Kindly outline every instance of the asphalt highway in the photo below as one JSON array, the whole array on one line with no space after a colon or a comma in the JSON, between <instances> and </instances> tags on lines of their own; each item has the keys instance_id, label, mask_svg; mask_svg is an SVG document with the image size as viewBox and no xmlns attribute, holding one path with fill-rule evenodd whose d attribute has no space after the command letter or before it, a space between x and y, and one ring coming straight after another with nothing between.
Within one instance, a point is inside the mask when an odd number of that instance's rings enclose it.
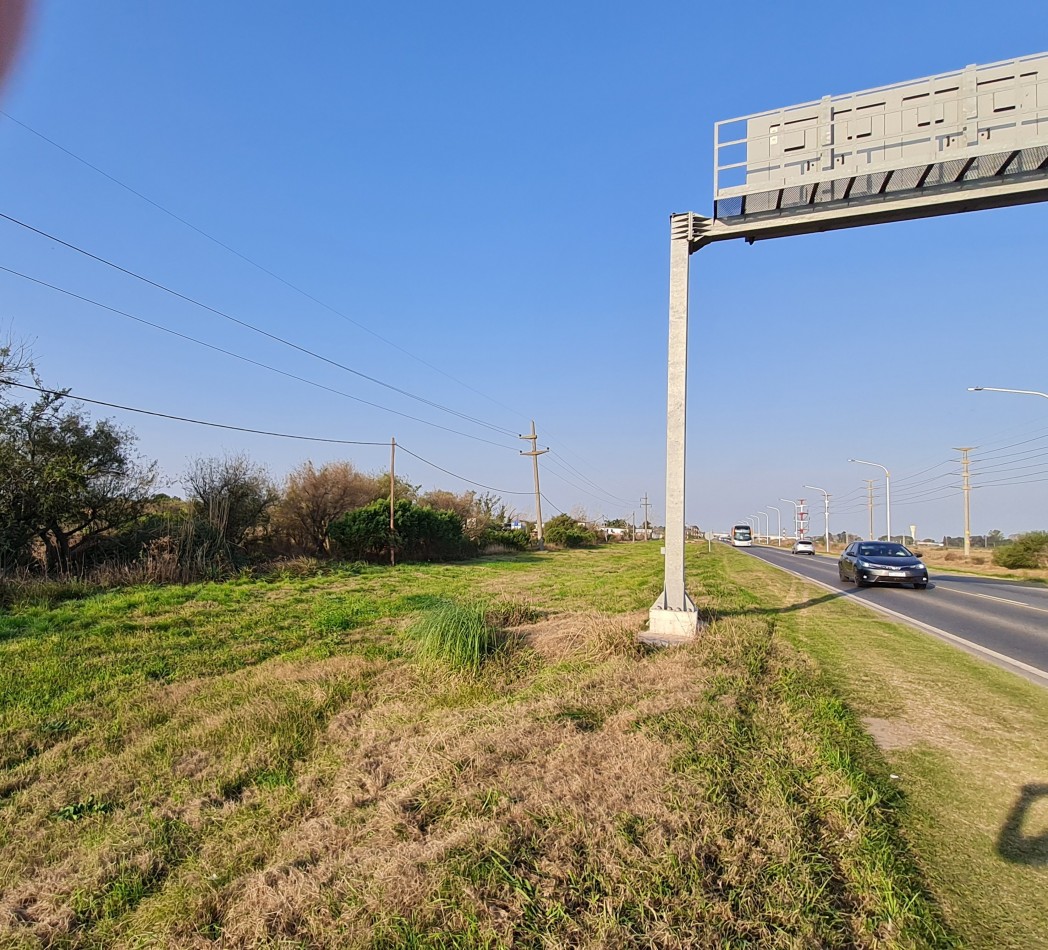
<instances>
[{"instance_id":1,"label":"asphalt highway","mask_svg":"<svg viewBox=\"0 0 1048 950\"><path fill-rule=\"evenodd\" d=\"M754 547L747 552L779 567L789 570L876 610L886 613L1048 687L1048 587L972 576L931 573L929 587L922 591L911 587L881 586L858 588L852 581L840 582L836 556L791 555L788 548Z\"/></svg>"}]
</instances>

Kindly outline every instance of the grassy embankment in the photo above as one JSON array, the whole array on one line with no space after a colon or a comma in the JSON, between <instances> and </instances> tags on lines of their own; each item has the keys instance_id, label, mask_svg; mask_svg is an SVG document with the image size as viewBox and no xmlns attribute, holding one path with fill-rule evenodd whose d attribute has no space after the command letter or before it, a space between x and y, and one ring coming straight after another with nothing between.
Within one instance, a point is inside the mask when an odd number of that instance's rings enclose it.
<instances>
[{"instance_id":1,"label":"grassy embankment","mask_svg":"<svg viewBox=\"0 0 1048 950\"><path fill-rule=\"evenodd\" d=\"M868 723L908 798L902 826L919 855L932 889L967 946L1014 949L1048 947L1048 691L929 637L860 610L836 595L725 548L716 579L707 574L705 587L714 602L759 591L748 610L775 619L778 634L818 661L826 679Z\"/></svg>"},{"instance_id":2,"label":"grassy embankment","mask_svg":"<svg viewBox=\"0 0 1048 950\"><path fill-rule=\"evenodd\" d=\"M987 858L975 837L973 873L941 852L974 806L955 783L959 751L906 716L900 686L881 690L876 665L846 664L852 634L881 643L908 642L898 629L834 603L789 609L792 581L730 550L690 550L692 570L717 618L693 647L651 653L631 639L661 583L656 545L623 547L475 563L112 593L52 606L21 606L0 616L0 944L20 946L259 945L306 946L948 946L952 943L906 846L913 839L952 924L967 935L1022 933L1027 921L1047 923L1030 886L1036 867L988 865L994 890L968 915L959 903L980 885ZM913 801L909 806L859 723L789 640L814 653L858 708L903 721L919 738L889 755ZM448 598L458 602L474 648L465 654L447 648ZM1028 694L992 674L989 687L1002 702L1000 727ZM935 647L937 660L967 688L987 675ZM1013 721L1006 748L1015 753L1030 724ZM997 820L992 808L971 818L979 830ZM1037 856L1020 837L1011 856ZM1002 920L1026 896L1026 916ZM999 768L995 748L979 764ZM935 796L936 769L947 775Z\"/></svg>"}]
</instances>

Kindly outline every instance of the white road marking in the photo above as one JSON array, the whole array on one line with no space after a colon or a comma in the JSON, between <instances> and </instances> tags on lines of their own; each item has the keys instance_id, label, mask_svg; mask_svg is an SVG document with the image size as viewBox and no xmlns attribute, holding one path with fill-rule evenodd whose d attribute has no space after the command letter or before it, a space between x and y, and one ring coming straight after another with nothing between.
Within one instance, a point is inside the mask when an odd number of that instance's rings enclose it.
<instances>
[{"instance_id":1,"label":"white road marking","mask_svg":"<svg viewBox=\"0 0 1048 950\"><path fill-rule=\"evenodd\" d=\"M1040 612L1048 613L1048 608L1040 607L1017 601L997 596L946 587L942 587L936 583L936 587L941 590L991 600Z\"/></svg>"}]
</instances>

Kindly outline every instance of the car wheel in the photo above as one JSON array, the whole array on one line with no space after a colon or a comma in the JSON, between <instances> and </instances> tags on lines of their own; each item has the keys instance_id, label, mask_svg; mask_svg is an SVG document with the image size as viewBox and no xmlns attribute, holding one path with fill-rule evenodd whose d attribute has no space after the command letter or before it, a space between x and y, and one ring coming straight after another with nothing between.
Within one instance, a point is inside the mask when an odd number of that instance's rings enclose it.
<instances>
[{"instance_id":1,"label":"car wheel","mask_svg":"<svg viewBox=\"0 0 1048 950\"><path fill-rule=\"evenodd\" d=\"M914 588L917 590L925 590L928 586L928 582L919 582L914 584Z\"/></svg>"},{"instance_id":2,"label":"car wheel","mask_svg":"<svg viewBox=\"0 0 1048 950\"><path fill-rule=\"evenodd\" d=\"M856 572L854 580L856 586L860 588L864 588L870 585Z\"/></svg>"},{"instance_id":3,"label":"car wheel","mask_svg":"<svg viewBox=\"0 0 1048 950\"><path fill-rule=\"evenodd\" d=\"M843 568L839 565L838 569L839 579L842 583L846 583L848 579L845 575Z\"/></svg>"}]
</instances>

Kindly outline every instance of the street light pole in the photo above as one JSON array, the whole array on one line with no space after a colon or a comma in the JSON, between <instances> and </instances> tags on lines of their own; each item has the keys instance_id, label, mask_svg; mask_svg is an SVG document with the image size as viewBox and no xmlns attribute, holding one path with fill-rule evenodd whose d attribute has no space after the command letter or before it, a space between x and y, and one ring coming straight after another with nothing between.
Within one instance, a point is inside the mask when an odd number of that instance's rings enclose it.
<instances>
[{"instance_id":1,"label":"street light pole","mask_svg":"<svg viewBox=\"0 0 1048 950\"><path fill-rule=\"evenodd\" d=\"M778 500L789 503L795 507L795 521L794 536L795 540L799 538L798 531L797 512L801 506L798 503L786 498L781 498Z\"/></svg>"},{"instance_id":2,"label":"street light pole","mask_svg":"<svg viewBox=\"0 0 1048 950\"><path fill-rule=\"evenodd\" d=\"M890 502L890 474L888 469L879 463L871 462L853 458L847 460L850 462L874 466L880 468L884 471L886 480L886 512L887 540L891 542L891 525Z\"/></svg>"},{"instance_id":3,"label":"street light pole","mask_svg":"<svg viewBox=\"0 0 1048 950\"><path fill-rule=\"evenodd\" d=\"M769 505L768 508L776 511L777 515L777 530L776 545L781 547L781 511L778 507ZM769 518L769 526L770 524L770 516Z\"/></svg>"},{"instance_id":4,"label":"street light pole","mask_svg":"<svg viewBox=\"0 0 1048 950\"><path fill-rule=\"evenodd\" d=\"M758 534L759 532L760 517L763 515L766 522L765 539L768 540L770 535L770 517L765 511L757 511L756 513L758 520Z\"/></svg>"},{"instance_id":5,"label":"street light pole","mask_svg":"<svg viewBox=\"0 0 1048 950\"><path fill-rule=\"evenodd\" d=\"M826 553L830 552L829 515L829 503L830 493L816 486L804 485L803 487L819 491L824 495L824 507L825 543Z\"/></svg>"}]
</instances>

